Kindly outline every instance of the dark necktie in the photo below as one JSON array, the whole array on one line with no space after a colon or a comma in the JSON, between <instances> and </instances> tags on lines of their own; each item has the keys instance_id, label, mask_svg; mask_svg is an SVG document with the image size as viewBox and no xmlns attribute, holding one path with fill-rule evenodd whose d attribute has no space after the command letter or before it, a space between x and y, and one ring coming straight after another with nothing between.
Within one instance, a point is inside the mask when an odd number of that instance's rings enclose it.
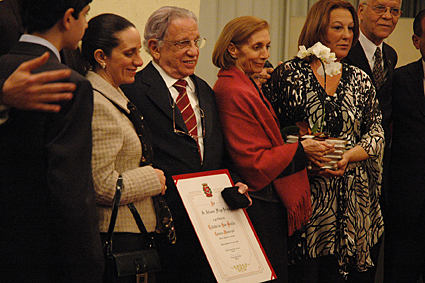
<instances>
[{"instance_id":1,"label":"dark necktie","mask_svg":"<svg viewBox=\"0 0 425 283\"><path fill-rule=\"evenodd\" d=\"M373 76L375 84L376 89L379 89L382 85L384 82L384 73L382 65L382 56L381 49L378 47L377 46L374 56L375 56L375 60L373 72Z\"/></svg>"},{"instance_id":2,"label":"dark necktie","mask_svg":"<svg viewBox=\"0 0 425 283\"><path fill-rule=\"evenodd\" d=\"M197 140L198 133L197 128L197 123L195 114L189 100L186 89L187 81L183 80L178 80L174 85L174 86L177 90L179 93L179 95L176 100L176 104L178 108L179 108L188 131L189 135L196 139Z\"/></svg>"}]
</instances>

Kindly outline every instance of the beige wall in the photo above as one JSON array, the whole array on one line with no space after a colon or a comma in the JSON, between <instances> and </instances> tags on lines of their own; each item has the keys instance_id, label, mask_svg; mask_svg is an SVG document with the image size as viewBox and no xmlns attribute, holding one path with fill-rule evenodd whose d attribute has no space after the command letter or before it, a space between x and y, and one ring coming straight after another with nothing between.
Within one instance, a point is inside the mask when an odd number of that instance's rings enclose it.
<instances>
[{"instance_id":1,"label":"beige wall","mask_svg":"<svg viewBox=\"0 0 425 283\"><path fill-rule=\"evenodd\" d=\"M417 61L421 56L420 52L414 47L412 42L413 28L413 18L400 18L396 28L386 42L393 47L396 51L398 55L399 60L398 61L397 67L405 65L410 62Z\"/></svg>"},{"instance_id":2,"label":"beige wall","mask_svg":"<svg viewBox=\"0 0 425 283\"><path fill-rule=\"evenodd\" d=\"M200 1L202 0L94 0L90 5L89 18L90 18L103 13L112 13L120 15L126 18L135 24L143 38L144 26L150 14L157 9L163 6L177 6L186 8L194 12L199 17ZM144 62L144 66L152 59L147 53L143 51L142 56Z\"/></svg>"},{"instance_id":3,"label":"beige wall","mask_svg":"<svg viewBox=\"0 0 425 283\"><path fill-rule=\"evenodd\" d=\"M89 18L102 13L115 13L125 17L134 23L142 35L145 23L150 14L155 10L162 6L169 5L173 5L186 8L192 11L199 16L200 12L200 6L201 0L113 0L93 0L89 14ZM398 66L401 66L420 58L420 53L414 47L411 40L413 19L401 18L393 34L385 41L395 48L399 57ZM296 55L298 47L297 45L298 37L305 20L305 17L291 17L290 21L289 36L289 50L290 58L281 58L287 60ZM150 61L150 56L143 51L142 55L145 65ZM204 66L209 69L213 67L211 62L211 66ZM278 62L272 62L275 64Z\"/></svg>"}]
</instances>

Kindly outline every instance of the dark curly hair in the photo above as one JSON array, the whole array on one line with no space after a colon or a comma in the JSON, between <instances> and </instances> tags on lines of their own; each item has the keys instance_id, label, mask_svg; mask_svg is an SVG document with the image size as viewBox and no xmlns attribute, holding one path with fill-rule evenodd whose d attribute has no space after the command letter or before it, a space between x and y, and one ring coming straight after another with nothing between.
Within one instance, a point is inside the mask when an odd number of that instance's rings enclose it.
<instances>
[{"instance_id":1,"label":"dark curly hair","mask_svg":"<svg viewBox=\"0 0 425 283\"><path fill-rule=\"evenodd\" d=\"M30 34L34 32L43 32L53 27L64 15L67 10L71 8L74 8L73 18L78 19L80 12L93 0L21 0L21 13L23 26L27 31Z\"/></svg>"}]
</instances>

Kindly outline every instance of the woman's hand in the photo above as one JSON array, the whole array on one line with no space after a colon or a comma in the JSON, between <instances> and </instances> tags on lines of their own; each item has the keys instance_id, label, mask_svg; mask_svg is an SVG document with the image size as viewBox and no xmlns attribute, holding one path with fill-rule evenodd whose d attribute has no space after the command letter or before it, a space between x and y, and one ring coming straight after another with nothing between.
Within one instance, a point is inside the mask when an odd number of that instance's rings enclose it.
<instances>
[{"instance_id":1,"label":"woman's hand","mask_svg":"<svg viewBox=\"0 0 425 283\"><path fill-rule=\"evenodd\" d=\"M338 161L336 170L332 170L326 169L319 172L319 174L328 177L342 176L344 173L347 167L350 162L357 162L368 159L369 157L368 153L364 150L361 146L357 145L344 153L342 156L342 159Z\"/></svg>"},{"instance_id":2,"label":"woman's hand","mask_svg":"<svg viewBox=\"0 0 425 283\"><path fill-rule=\"evenodd\" d=\"M333 177L339 177L343 175L349 162L349 161L347 157L348 156L342 155L342 159L340 160L336 163L337 168L338 169L334 170L327 169L319 171L319 173L318 174L328 178Z\"/></svg>"},{"instance_id":3,"label":"woman's hand","mask_svg":"<svg viewBox=\"0 0 425 283\"><path fill-rule=\"evenodd\" d=\"M166 178L163 171L159 169L154 168L155 171L157 175L161 185L161 195L164 195L167 188L165 184L166 184Z\"/></svg>"},{"instance_id":4,"label":"woman's hand","mask_svg":"<svg viewBox=\"0 0 425 283\"><path fill-rule=\"evenodd\" d=\"M334 146L334 144L331 144L324 141L318 141L311 139L306 139L300 142L303 145L304 149L307 159L319 167L321 167L325 165L321 162L328 162L332 160L329 158L323 157L326 155L335 151Z\"/></svg>"},{"instance_id":5,"label":"woman's hand","mask_svg":"<svg viewBox=\"0 0 425 283\"><path fill-rule=\"evenodd\" d=\"M252 200L249 195L248 192L248 186L246 184L239 182L234 185L240 188L237 189L239 190L237 191L241 194L243 194L249 199L250 203L248 206L251 206L252 204Z\"/></svg>"}]
</instances>

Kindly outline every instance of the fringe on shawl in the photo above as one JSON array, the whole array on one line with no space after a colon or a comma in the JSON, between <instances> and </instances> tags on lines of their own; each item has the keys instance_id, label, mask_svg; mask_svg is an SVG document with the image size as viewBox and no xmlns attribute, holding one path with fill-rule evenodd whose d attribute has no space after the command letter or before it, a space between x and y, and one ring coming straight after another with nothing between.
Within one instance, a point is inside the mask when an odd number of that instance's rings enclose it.
<instances>
[{"instance_id":1,"label":"fringe on shawl","mask_svg":"<svg viewBox=\"0 0 425 283\"><path fill-rule=\"evenodd\" d=\"M287 209L288 219L288 234L291 235L302 227L302 226L307 224L310 219L312 211L311 200L310 185L308 179L307 170L304 169L293 174L277 179L273 183L277 193Z\"/></svg>"}]
</instances>

